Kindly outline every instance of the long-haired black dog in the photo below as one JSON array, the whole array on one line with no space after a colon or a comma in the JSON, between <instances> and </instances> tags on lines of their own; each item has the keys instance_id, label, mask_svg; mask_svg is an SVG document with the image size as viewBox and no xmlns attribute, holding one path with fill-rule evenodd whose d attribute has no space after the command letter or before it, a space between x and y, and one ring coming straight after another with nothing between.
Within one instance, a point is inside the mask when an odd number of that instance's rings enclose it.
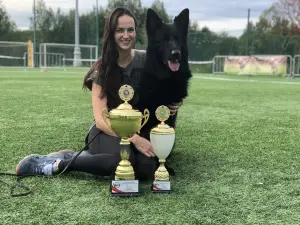
<instances>
[{"instance_id":1,"label":"long-haired black dog","mask_svg":"<svg viewBox=\"0 0 300 225\"><path fill-rule=\"evenodd\" d=\"M151 9L148 9L146 23L146 27L148 42L144 72L140 79L139 92L139 100L137 106L138 109L143 112L145 108L148 108L150 112L150 117L144 128L140 131L147 131L143 134L149 139L149 131L159 123L155 115L156 108L162 105L169 105L183 101L188 95L189 80L192 76L188 62L188 54L187 39L189 24L189 10L185 9L177 16L175 17L174 22L170 24L164 23L160 17ZM169 126L175 127L177 115L175 115L170 117L168 121L166 121Z\"/></svg>"}]
</instances>

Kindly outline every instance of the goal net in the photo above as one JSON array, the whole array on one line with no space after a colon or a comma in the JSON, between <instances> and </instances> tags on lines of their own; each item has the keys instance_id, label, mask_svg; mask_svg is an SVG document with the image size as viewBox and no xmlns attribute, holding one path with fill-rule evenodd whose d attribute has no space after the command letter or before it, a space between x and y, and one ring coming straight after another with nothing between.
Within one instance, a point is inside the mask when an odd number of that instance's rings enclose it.
<instances>
[{"instance_id":1,"label":"goal net","mask_svg":"<svg viewBox=\"0 0 300 225\"><path fill-rule=\"evenodd\" d=\"M213 68L214 61L189 61L190 70L191 70L193 74L208 73L212 74Z\"/></svg>"},{"instance_id":2,"label":"goal net","mask_svg":"<svg viewBox=\"0 0 300 225\"><path fill-rule=\"evenodd\" d=\"M57 63L61 63L61 59L63 61L62 65L63 65L65 69L73 67L74 59L74 52L75 44L59 43L41 43L39 47L39 56L40 68L44 69L47 68L59 68L60 66L56 67ZM80 51L80 65L83 67L90 67L98 58L98 49L97 45L79 45ZM58 54L64 57L62 59Z\"/></svg>"},{"instance_id":3,"label":"goal net","mask_svg":"<svg viewBox=\"0 0 300 225\"><path fill-rule=\"evenodd\" d=\"M0 41L0 67L24 67L24 59L26 51L28 56L28 50L30 51L29 56L30 59L32 56L32 49L33 45L32 42L16 42L4 41ZM25 65L26 66L29 64Z\"/></svg>"}]
</instances>

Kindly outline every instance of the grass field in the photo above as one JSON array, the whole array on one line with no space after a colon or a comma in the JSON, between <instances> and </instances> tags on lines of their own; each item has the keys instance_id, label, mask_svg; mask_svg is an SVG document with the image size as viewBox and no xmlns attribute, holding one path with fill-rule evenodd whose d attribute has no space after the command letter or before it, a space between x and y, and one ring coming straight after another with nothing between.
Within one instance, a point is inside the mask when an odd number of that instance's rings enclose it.
<instances>
[{"instance_id":1,"label":"grass field","mask_svg":"<svg viewBox=\"0 0 300 225\"><path fill-rule=\"evenodd\" d=\"M138 198L110 198L109 193L109 180L101 180L87 174L71 172L60 177L38 177L25 179L24 183L35 192L30 196L15 198L9 197L9 189L0 182L0 224L165 224L226 224L230 225L241 224L299 224L300 218L300 139L300 80L270 77L245 77L199 74L195 74L190 86L190 94L180 111L178 125L176 132L177 138L173 161L177 174L172 180L173 193L169 195L153 195L150 191L150 183L142 183L141 188L143 195ZM90 92L82 91L81 87L84 70L37 72L39 71L17 72L0 69L0 95L1 103L0 132L0 147L1 151L0 168L1 172L13 172L18 161L26 155L33 153L44 154L61 149L68 148L79 150L83 147L86 133L92 119L91 97ZM7 177L0 178L12 184L15 178ZM227 78L220 81L214 78Z\"/></svg>"}]
</instances>

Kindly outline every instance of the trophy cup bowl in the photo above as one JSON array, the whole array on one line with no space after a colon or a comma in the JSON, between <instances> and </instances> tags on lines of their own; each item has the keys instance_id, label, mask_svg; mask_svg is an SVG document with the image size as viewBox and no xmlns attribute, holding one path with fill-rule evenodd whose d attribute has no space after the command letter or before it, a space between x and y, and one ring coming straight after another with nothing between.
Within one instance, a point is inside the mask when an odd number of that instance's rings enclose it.
<instances>
[{"instance_id":1,"label":"trophy cup bowl","mask_svg":"<svg viewBox=\"0 0 300 225\"><path fill-rule=\"evenodd\" d=\"M121 160L115 172L115 180L112 181L111 188L111 195L116 196L139 196L139 185L138 180L135 180L134 170L129 160L130 152L130 143L128 139L134 135L135 133L139 133L142 127L145 125L149 118L149 110L145 109L143 115L140 111L132 109L132 106L127 102L132 99L134 95L134 91L131 86L127 85L123 85L119 90L119 95L121 99L126 102L119 105L117 108L113 109L109 112L106 108L102 110L102 115L103 119L113 132L115 132L121 139L120 143L121 147L120 152ZM110 121L110 125L107 121L107 117Z\"/></svg>"},{"instance_id":2,"label":"trophy cup bowl","mask_svg":"<svg viewBox=\"0 0 300 225\"><path fill-rule=\"evenodd\" d=\"M166 159L171 152L174 145L175 139L175 130L163 122L169 118L170 114L168 107L164 106L159 106L156 111L156 117L161 123L150 131L150 140L154 151L159 160L160 165L156 171L154 175L154 180L152 186L152 193L171 193L171 186L170 181L169 174L165 166Z\"/></svg>"}]
</instances>

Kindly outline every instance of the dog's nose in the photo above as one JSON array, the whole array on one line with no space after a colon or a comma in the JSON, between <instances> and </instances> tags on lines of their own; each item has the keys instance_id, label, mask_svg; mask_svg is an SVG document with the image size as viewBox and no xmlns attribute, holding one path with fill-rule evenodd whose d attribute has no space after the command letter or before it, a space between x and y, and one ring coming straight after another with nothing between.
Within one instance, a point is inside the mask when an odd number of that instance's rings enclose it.
<instances>
[{"instance_id":1,"label":"dog's nose","mask_svg":"<svg viewBox=\"0 0 300 225\"><path fill-rule=\"evenodd\" d=\"M172 50L171 54L172 58L176 59L180 59L181 55L181 52L178 50Z\"/></svg>"}]
</instances>

